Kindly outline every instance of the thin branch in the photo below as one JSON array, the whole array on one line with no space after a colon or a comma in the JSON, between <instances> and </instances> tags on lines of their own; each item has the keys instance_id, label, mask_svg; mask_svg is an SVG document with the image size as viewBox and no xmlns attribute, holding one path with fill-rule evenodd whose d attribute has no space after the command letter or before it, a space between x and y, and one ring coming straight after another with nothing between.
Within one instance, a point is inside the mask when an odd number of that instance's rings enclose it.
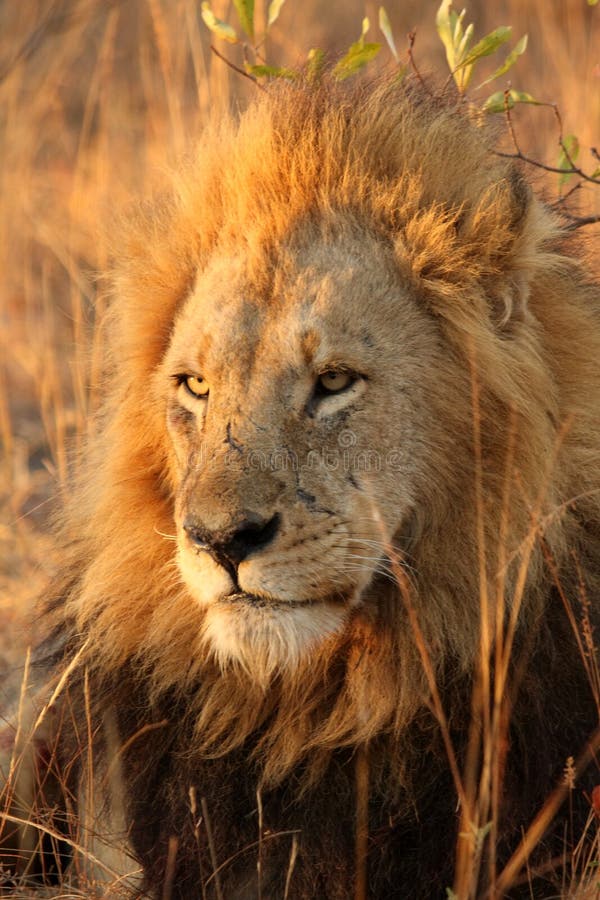
<instances>
[{"instance_id":1,"label":"thin branch","mask_svg":"<svg viewBox=\"0 0 600 900\"><path fill-rule=\"evenodd\" d=\"M266 92L266 88L258 82L258 80L252 75L240 67L236 65L220 53L220 52L215 46L211 44L210 49L215 55L234 71L253 82L258 89Z\"/></svg>"},{"instance_id":2,"label":"thin branch","mask_svg":"<svg viewBox=\"0 0 600 900\"><path fill-rule=\"evenodd\" d=\"M538 104L552 108L559 124L559 144L569 164L569 168L560 168L543 163L528 156L522 152L512 120L511 109L508 103L509 97L509 92L505 90L505 115L508 129L515 151L511 153L496 151L497 155L506 158L517 159L548 172L561 175L576 175L584 181L600 186L600 178L588 175L581 168L576 165L571 157L563 139L562 121L556 104L550 103Z\"/></svg>"},{"instance_id":3,"label":"thin branch","mask_svg":"<svg viewBox=\"0 0 600 900\"><path fill-rule=\"evenodd\" d=\"M416 64L413 52L417 31L414 29L407 34L409 45L408 43L407 55L408 65L412 68L421 84L426 90L428 90L424 80Z\"/></svg>"},{"instance_id":4,"label":"thin branch","mask_svg":"<svg viewBox=\"0 0 600 900\"><path fill-rule=\"evenodd\" d=\"M575 175L582 180L571 188L564 196L560 197L555 205L557 207L563 207L565 203L575 192L581 188L583 182L600 185L600 178L588 175L579 167L574 162L564 142L562 120L557 106L553 103L542 104L553 109L559 128L559 138L558 142L565 157L569 164L569 168L560 168L546 164L530 157L521 150L509 107L509 93L505 90L505 115L507 126L515 152L511 153L499 151L495 151L497 155L505 158L516 159L532 166L554 174L563 175ZM600 215L576 216L560 208L560 213L568 222L567 229L572 230L600 222ZM599 159L598 150L591 148L592 155Z\"/></svg>"},{"instance_id":5,"label":"thin branch","mask_svg":"<svg viewBox=\"0 0 600 900\"><path fill-rule=\"evenodd\" d=\"M569 189L566 193L559 197L553 205L556 209L559 209L561 215L569 221L568 229L572 230L592 224L597 224L600 220L600 215L580 216L575 215L564 208L566 203L572 198L574 194L581 190L582 186L582 182L578 182Z\"/></svg>"},{"instance_id":6,"label":"thin branch","mask_svg":"<svg viewBox=\"0 0 600 900\"><path fill-rule=\"evenodd\" d=\"M587 175L577 167L573 168L560 168L552 166L530 157L518 150L513 153L498 151L494 151L496 155L505 158L519 160L527 164L551 173L562 175L575 175L579 177L584 181L600 186L600 179Z\"/></svg>"},{"instance_id":7,"label":"thin branch","mask_svg":"<svg viewBox=\"0 0 600 900\"><path fill-rule=\"evenodd\" d=\"M581 217L562 212L562 215L569 220L569 225L566 227L570 230L574 230L592 224L596 224L600 222L600 214L598 215L583 216Z\"/></svg>"},{"instance_id":8,"label":"thin branch","mask_svg":"<svg viewBox=\"0 0 600 900\"><path fill-rule=\"evenodd\" d=\"M567 174L576 174L584 180L589 181L596 184L600 183L598 179L593 176L589 176L580 169L576 164L570 153L570 152L563 139L563 125L561 115L557 105L553 103L553 108L559 129L559 144L563 153L571 168L570 170L564 169L563 171Z\"/></svg>"},{"instance_id":9,"label":"thin branch","mask_svg":"<svg viewBox=\"0 0 600 900\"><path fill-rule=\"evenodd\" d=\"M557 206L565 204L575 193L581 190L582 186L581 182L578 182L558 198L555 205Z\"/></svg>"}]
</instances>

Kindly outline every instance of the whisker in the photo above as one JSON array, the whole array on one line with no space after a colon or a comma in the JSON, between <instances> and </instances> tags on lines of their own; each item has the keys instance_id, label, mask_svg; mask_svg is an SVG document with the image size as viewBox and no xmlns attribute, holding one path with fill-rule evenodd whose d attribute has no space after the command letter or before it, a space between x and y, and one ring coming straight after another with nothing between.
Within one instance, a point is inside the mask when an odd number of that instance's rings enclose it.
<instances>
[{"instance_id":1,"label":"whisker","mask_svg":"<svg viewBox=\"0 0 600 900\"><path fill-rule=\"evenodd\" d=\"M358 559L369 561L376 561L379 565L386 566L389 571L393 571L398 564L404 569L414 572L416 572L415 567L410 564L402 554L399 558L392 561L389 557L387 553L380 556L370 556L351 552L346 555L347 560Z\"/></svg>"},{"instance_id":2,"label":"whisker","mask_svg":"<svg viewBox=\"0 0 600 900\"><path fill-rule=\"evenodd\" d=\"M355 565L353 566L348 566L346 571L351 572L362 572L366 571L373 575L388 581L397 587L398 585L398 580L392 572L375 570L363 566Z\"/></svg>"},{"instance_id":3,"label":"whisker","mask_svg":"<svg viewBox=\"0 0 600 900\"><path fill-rule=\"evenodd\" d=\"M154 532L158 535L166 539L167 540L175 542L177 541L177 535L172 535L165 533L161 532L158 528L154 527Z\"/></svg>"}]
</instances>

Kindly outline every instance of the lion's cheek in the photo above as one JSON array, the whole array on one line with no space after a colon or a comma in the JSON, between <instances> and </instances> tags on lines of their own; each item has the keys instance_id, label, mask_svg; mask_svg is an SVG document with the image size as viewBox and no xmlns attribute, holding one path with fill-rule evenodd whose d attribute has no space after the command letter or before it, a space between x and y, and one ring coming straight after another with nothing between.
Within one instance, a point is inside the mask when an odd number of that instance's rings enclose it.
<instances>
[{"instance_id":1,"label":"lion's cheek","mask_svg":"<svg viewBox=\"0 0 600 900\"><path fill-rule=\"evenodd\" d=\"M208 605L217 601L234 590L234 584L225 570L215 562L209 554L202 551L198 552L188 548L180 546L178 550L178 566L184 582L195 600L202 605Z\"/></svg>"}]
</instances>

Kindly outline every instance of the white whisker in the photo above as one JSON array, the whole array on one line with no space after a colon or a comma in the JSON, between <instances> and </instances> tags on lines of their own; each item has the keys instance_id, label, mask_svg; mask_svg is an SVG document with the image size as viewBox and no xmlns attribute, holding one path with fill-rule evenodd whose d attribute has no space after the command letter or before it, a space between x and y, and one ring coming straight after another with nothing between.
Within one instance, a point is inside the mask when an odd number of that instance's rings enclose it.
<instances>
[{"instance_id":1,"label":"white whisker","mask_svg":"<svg viewBox=\"0 0 600 900\"><path fill-rule=\"evenodd\" d=\"M158 528L154 527L154 532L158 535L170 541L176 542L178 538L177 539L177 535L172 535L165 533L161 532Z\"/></svg>"}]
</instances>

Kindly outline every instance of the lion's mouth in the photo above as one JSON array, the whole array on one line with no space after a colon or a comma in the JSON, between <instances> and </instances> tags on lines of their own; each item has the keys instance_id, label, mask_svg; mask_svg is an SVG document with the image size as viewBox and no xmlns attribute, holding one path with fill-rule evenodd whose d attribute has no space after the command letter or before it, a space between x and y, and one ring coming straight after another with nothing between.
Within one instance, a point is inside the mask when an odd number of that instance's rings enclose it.
<instances>
[{"instance_id":1,"label":"lion's mouth","mask_svg":"<svg viewBox=\"0 0 600 900\"><path fill-rule=\"evenodd\" d=\"M347 595L340 593L319 598L305 598L286 600L270 595L259 595L242 591L237 591L222 597L219 602L224 604L231 605L239 604L249 606L254 608L285 609L307 607L324 604L346 605L348 599Z\"/></svg>"}]
</instances>

